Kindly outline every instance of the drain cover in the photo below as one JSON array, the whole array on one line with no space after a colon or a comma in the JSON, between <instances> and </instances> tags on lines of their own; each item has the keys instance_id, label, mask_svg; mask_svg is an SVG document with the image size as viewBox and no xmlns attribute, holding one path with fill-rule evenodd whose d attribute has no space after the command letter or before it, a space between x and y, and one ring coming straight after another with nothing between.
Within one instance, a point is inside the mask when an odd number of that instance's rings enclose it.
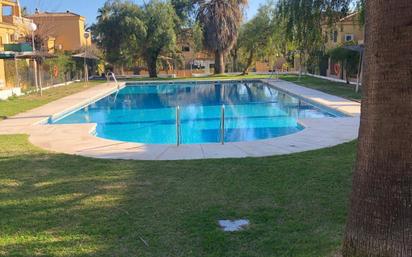
<instances>
[{"instance_id":1,"label":"drain cover","mask_svg":"<svg viewBox=\"0 0 412 257\"><path fill-rule=\"evenodd\" d=\"M239 231L244 229L250 224L249 220L245 219L240 219L238 220L219 220L219 224L222 230L226 232L234 232Z\"/></svg>"}]
</instances>

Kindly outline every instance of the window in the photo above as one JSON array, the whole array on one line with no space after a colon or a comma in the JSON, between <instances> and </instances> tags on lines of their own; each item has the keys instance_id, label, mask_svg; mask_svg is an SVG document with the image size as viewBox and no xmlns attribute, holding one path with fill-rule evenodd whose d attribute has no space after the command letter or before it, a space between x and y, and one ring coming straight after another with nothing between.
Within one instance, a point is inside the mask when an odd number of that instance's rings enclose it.
<instances>
[{"instance_id":1,"label":"window","mask_svg":"<svg viewBox=\"0 0 412 257\"><path fill-rule=\"evenodd\" d=\"M2 15L5 16L12 16L13 14L13 8L10 6L3 6L2 11Z\"/></svg>"},{"instance_id":2,"label":"window","mask_svg":"<svg viewBox=\"0 0 412 257\"><path fill-rule=\"evenodd\" d=\"M338 35L338 31L334 31L333 34L333 42L336 43L337 43Z\"/></svg>"},{"instance_id":3,"label":"window","mask_svg":"<svg viewBox=\"0 0 412 257\"><path fill-rule=\"evenodd\" d=\"M354 35L352 34L346 34L345 37L345 42L352 41L354 40Z\"/></svg>"},{"instance_id":4,"label":"window","mask_svg":"<svg viewBox=\"0 0 412 257\"><path fill-rule=\"evenodd\" d=\"M183 46L182 48L182 52L190 52L190 47L188 46Z\"/></svg>"}]
</instances>

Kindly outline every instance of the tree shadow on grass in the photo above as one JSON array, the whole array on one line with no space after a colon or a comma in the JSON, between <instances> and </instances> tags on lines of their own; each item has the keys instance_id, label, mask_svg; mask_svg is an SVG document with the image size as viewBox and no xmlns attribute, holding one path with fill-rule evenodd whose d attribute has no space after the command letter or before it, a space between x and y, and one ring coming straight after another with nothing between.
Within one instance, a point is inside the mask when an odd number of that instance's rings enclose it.
<instances>
[{"instance_id":1,"label":"tree shadow on grass","mask_svg":"<svg viewBox=\"0 0 412 257\"><path fill-rule=\"evenodd\" d=\"M144 187L145 183L139 184L135 172L128 164L122 166L122 162L104 161L98 163L91 159L61 155L35 154L31 155L3 157L0 161L0 183L2 190L0 196L1 249L0 255L31 256L35 255L54 256L59 256L66 252L71 256L112 256L113 248L118 246L118 241L126 232L131 221L128 214L127 207L122 207L122 203L128 192L128 187Z\"/></svg>"},{"instance_id":2,"label":"tree shadow on grass","mask_svg":"<svg viewBox=\"0 0 412 257\"><path fill-rule=\"evenodd\" d=\"M99 160L81 157L30 151L15 152L0 159L0 256L205 256L321 256L334 250L339 244L346 213L346 202L349 189L351 169L354 157L354 144L348 144L340 147L295 155L254 159L186 161L172 162L148 162ZM221 231L217 225L217 219L231 219L248 218L252 223L249 229L241 233L227 234Z\"/></svg>"}]
</instances>

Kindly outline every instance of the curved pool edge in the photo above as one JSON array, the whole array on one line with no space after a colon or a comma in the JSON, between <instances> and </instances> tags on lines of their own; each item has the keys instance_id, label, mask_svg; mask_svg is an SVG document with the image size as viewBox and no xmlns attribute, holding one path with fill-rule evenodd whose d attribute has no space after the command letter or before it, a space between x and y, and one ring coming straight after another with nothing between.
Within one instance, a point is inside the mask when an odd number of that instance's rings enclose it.
<instances>
[{"instance_id":1,"label":"curved pool edge","mask_svg":"<svg viewBox=\"0 0 412 257\"><path fill-rule=\"evenodd\" d=\"M0 122L0 134L28 134L31 143L41 148L54 152L108 159L145 160L181 160L194 159L258 157L288 154L329 147L357 139L359 124L360 104L338 97L326 94L319 91L299 86L293 83L277 80L261 80L265 82L304 98L313 100L323 105L343 112L350 113L352 117L332 118L323 118L299 120L306 128L299 132L281 137L251 142L228 143L224 145L212 144L182 145L178 147L171 145L149 145L133 143L127 143L99 138L91 134L97 124L49 125L42 125L41 121L67 110L71 110L86 102L90 102L98 96L107 95L118 86L113 83L106 83L55 101L40 107L4 120Z\"/></svg>"},{"instance_id":2,"label":"curved pool edge","mask_svg":"<svg viewBox=\"0 0 412 257\"><path fill-rule=\"evenodd\" d=\"M175 145L154 145L123 142L105 139L94 136L92 132L95 128L97 124L50 125L35 129L30 134L29 140L33 144L44 149L55 152L104 159L141 160L186 160L228 158L262 157L288 154L330 147L357 139L357 132L359 124L359 118L355 117L349 117L339 119L333 118L311 119L300 120L301 123L305 125L305 129L296 133L279 137L257 141L245 142L228 143L224 145L218 144L201 144L181 145L178 147Z\"/></svg>"}]
</instances>

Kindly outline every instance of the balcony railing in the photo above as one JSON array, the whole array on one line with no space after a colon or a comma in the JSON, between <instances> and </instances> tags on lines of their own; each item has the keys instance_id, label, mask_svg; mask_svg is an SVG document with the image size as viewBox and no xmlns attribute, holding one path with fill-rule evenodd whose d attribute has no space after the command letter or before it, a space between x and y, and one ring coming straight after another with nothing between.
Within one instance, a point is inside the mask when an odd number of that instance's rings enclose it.
<instances>
[{"instance_id":1,"label":"balcony railing","mask_svg":"<svg viewBox=\"0 0 412 257\"><path fill-rule=\"evenodd\" d=\"M18 27L22 29L26 29L27 30L29 25L33 22L31 21L33 20L22 17L14 16L4 16L2 17L3 23L7 23Z\"/></svg>"},{"instance_id":2,"label":"balcony railing","mask_svg":"<svg viewBox=\"0 0 412 257\"><path fill-rule=\"evenodd\" d=\"M5 51L20 52L32 52L33 50L31 44L25 43L16 43L14 44L4 44L4 49Z\"/></svg>"}]
</instances>

